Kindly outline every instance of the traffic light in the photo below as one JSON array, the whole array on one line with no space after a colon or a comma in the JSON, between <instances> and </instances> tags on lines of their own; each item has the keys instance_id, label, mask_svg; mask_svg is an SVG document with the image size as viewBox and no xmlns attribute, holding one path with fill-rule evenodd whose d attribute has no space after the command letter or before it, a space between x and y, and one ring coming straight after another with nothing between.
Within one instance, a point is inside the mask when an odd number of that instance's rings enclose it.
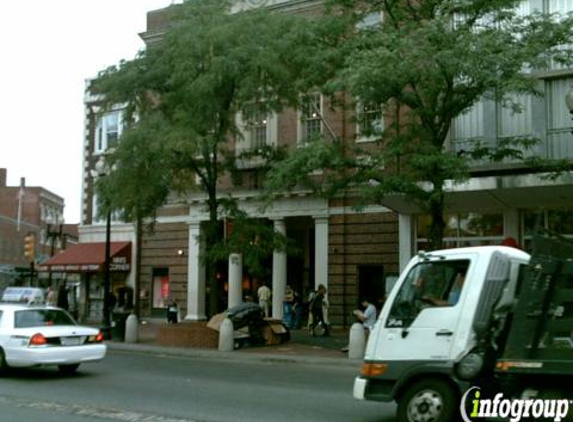
<instances>
[{"instance_id":1,"label":"traffic light","mask_svg":"<svg viewBox=\"0 0 573 422\"><path fill-rule=\"evenodd\" d=\"M24 241L24 255L29 262L34 262L35 260L35 253L36 237L34 233L29 233L25 236Z\"/></svg>"}]
</instances>

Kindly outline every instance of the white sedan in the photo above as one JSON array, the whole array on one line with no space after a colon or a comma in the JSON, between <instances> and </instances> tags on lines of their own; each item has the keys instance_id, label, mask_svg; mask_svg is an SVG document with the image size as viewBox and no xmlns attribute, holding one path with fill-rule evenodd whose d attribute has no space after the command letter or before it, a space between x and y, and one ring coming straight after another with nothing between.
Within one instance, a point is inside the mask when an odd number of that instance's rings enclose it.
<instances>
[{"instance_id":1,"label":"white sedan","mask_svg":"<svg viewBox=\"0 0 573 422\"><path fill-rule=\"evenodd\" d=\"M106 346L103 342L103 334L99 329L78 325L74 319L64 310L53 306L31 306L19 304L0 304L0 372L11 367L57 366L62 373L74 373L81 363L98 361L104 359L106 352Z\"/></svg>"}]
</instances>

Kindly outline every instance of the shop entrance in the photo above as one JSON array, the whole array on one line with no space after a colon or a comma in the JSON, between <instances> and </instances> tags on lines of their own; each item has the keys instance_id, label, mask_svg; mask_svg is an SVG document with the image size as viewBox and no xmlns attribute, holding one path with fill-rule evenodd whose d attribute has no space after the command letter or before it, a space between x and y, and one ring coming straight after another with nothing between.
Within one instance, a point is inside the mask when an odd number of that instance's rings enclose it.
<instances>
[{"instance_id":1,"label":"shop entrance","mask_svg":"<svg viewBox=\"0 0 573 422\"><path fill-rule=\"evenodd\" d=\"M374 304L379 312L384 302L386 292L384 266L383 265L367 264L358 266L358 301L365 297L370 303ZM361 303L357 303L358 308Z\"/></svg>"}]
</instances>

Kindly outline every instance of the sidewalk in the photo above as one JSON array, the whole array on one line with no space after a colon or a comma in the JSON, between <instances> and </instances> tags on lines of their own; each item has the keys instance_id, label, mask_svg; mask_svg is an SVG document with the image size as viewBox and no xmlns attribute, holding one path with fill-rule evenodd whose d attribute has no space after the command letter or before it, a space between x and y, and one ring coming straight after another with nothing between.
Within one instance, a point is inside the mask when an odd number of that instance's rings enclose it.
<instances>
[{"instance_id":1,"label":"sidewalk","mask_svg":"<svg viewBox=\"0 0 573 422\"><path fill-rule=\"evenodd\" d=\"M160 344L157 340L157 335L162 325L166 324L163 319L143 319L139 325L139 338L137 343L127 343L116 341L107 342L108 348L112 350L182 356L197 357L214 359L255 360L260 361L308 363L330 365L341 365L355 367L359 371L362 364L362 360L349 360L347 353L340 352L342 348L348 344L348 330L334 329L329 337L311 337L306 329L291 330L291 340L279 345L268 346L246 347L230 352L221 352L216 348L173 347Z\"/></svg>"}]
</instances>

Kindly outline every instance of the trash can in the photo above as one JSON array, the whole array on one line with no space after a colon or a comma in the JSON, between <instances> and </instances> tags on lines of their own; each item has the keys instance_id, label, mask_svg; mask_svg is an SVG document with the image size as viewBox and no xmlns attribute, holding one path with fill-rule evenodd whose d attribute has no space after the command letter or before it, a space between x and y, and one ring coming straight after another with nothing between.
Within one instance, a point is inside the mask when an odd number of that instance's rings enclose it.
<instances>
[{"instance_id":1,"label":"trash can","mask_svg":"<svg viewBox=\"0 0 573 422\"><path fill-rule=\"evenodd\" d=\"M126 322L128 317L131 314L128 312L112 312L111 334L112 340L119 341L125 341Z\"/></svg>"}]
</instances>

